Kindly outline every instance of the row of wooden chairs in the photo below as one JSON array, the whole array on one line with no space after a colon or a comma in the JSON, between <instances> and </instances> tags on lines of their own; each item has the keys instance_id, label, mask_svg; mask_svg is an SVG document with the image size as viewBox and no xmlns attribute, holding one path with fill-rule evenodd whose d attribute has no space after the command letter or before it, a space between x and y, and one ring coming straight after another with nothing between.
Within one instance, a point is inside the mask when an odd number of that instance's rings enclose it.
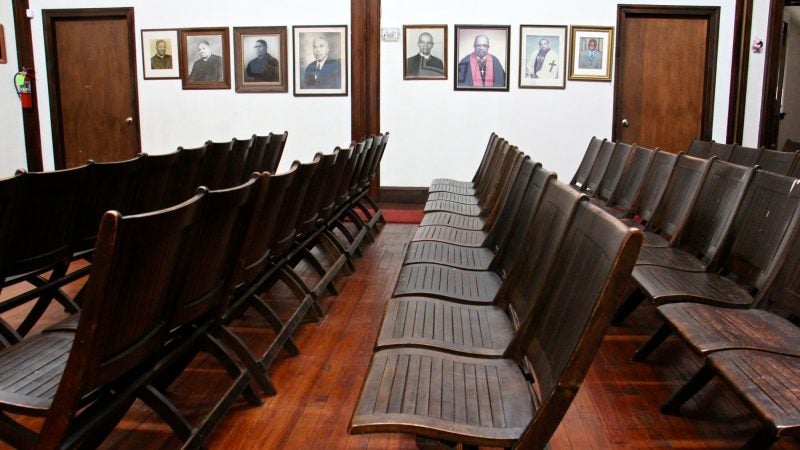
<instances>
[{"instance_id":1,"label":"row of wooden chairs","mask_svg":"<svg viewBox=\"0 0 800 450\"><path fill-rule=\"evenodd\" d=\"M438 179L432 184L424 220L410 244L391 299L388 303L372 361L350 424L350 433L403 432L416 434L420 448L454 448L458 441L467 449L477 445L543 449L562 418L585 375L620 300L641 243L641 231L626 226L587 201L589 197L575 191L503 139L493 134L473 182Z\"/></svg>"},{"instance_id":2,"label":"row of wooden chairs","mask_svg":"<svg viewBox=\"0 0 800 450\"><path fill-rule=\"evenodd\" d=\"M282 347L292 354L299 352L290 337L307 311L322 314L317 301L322 289L333 289L333 278L382 221L382 212L367 195L388 138L388 134L371 137L342 150L317 155L311 163L294 163L288 172L272 175L268 172L254 173L247 183L214 191L203 187L195 196L179 205L149 213L123 214L113 211L104 214L79 313L0 352L0 438L19 448L93 447L111 431L136 397L154 409L184 443L184 448L198 448L240 394L253 406L262 402L250 383L252 379L268 395L276 393L267 374L270 362ZM193 426L168 398L167 388L198 351L209 352L231 377L231 383L208 415ZM229 326L250 306L260 312L276 334L264 356L256 357ZM260 295L280 280L288 284L300 301L292 318L283 323ZM322 272L315 288L308 288L294 268L302 258ZM38 433L23 426L7 413L46 417ZM325 268L316 264L311 249L322 244L336 262Z\"/></svg>"},{"instance_id":3,"label":"row of wooden chairs","mask_svg":"<svg viewBox=\"0 0 800 450\"><path fill-rule=\"evenodd\" d=\"M800 176L800 147L795 141L787 140L781 151L764 148L747 147L736 144L726 144L710 141L694 139L685 153L691 156L702 158L716 157L721 160L745 166L752 166L759 165L762 169L785 175L790 175L796 178Z\"/></svg>"},{"instance_id":4,"label":"row of wooden chairs","mask_svg":"<svg viewBox=\"0 0 800 450\"><path fill-rule=\"evenodd\" d=\"M699 374L664 406L663 410L673 412L716 373L721 374L764 423L764 428L747 444L752 448L767 447L781 436L800 431L800 401L790 393L798 388L800 360L779 357L771 373L749 372L747 376L733 366L747 360L755 363L773 360L769 353L800 356L800 303L794 294L800 267L796 258L800 208L799 180L756 167L726 162L714 156L704 159L681 154L672 155L636 146L605 142L598 145L610 147L606 172L593 191L588 181L580 189L592 196L592 200L614 214L627 224L644 230L644 242L631 276L635 290L616 312L614 323L619 324L645 299L652 299L665 323L633 358L644 361L673 331L683 338L696 353L706 358L706 364ZM757 353L727 354L708 359L713 353L734 350L754 349ZM610 197L604 197L601 185L616 185ZM598 144L594 137L589 147Z\"/></svg>"}]
</instances>

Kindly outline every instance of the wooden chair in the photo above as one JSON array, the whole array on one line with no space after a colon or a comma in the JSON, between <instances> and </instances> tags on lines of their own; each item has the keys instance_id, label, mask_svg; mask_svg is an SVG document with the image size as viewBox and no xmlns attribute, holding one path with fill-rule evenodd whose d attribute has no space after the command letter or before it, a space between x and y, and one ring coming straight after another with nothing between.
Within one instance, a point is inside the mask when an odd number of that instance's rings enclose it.
<instances>
[{"instance_id":1,"label":"wooden chair","mask_svg":"<svg viewBox=\"0 0 800 450\"><path fill-rule=\"evenodd\" d=\"M18 448L55 448L97 445L93 441L97 428L106 429L122 416L133 400L133 393L152 379L152 362L163 347L168 330L169 305L183 281L187 246L191 245L191 227L203 203L201 194L179 206L143 215L123 216L116 212L108 212L103 218L97 240L97 246L77 331L43 333L24 340L0 353L0 366L15 369L3 373L0 383L0 420L3 430L2 439ZM38 431L29 430L7 414L44 417L43 423Z\"/></svg>"},{"instance_id":2,"label":"wooden chair","mask_svg":"<svg viewBox=\"0 0 800 450\"><path fill-rule=\"evenodd\" d=\"M170 194L171 190L169 183L172 170L177 164L180 157L180 152L176 151L171 153L155 155L144 154L140 175L137 180L132 202L129 213L134 214L155 211L171 204L166 202L174 200Z\"/></svg>"},{"instance_id":3,"label":"wooden chair","mask_svg":"<svg viewBox=\"0 0 800 450\"><path fill-rule=\"evenodd\" d=\"M254 145L256 136L255 134L249 139L243 140L236 139L228 155L226 170L221 182L221 188L229 188L241 184L249 178L252 172L245 172L247 160L250 151Z\"/></svg>"},{"instance_id":4,"label":"wooden chair","mask_svg":"<svg viewBox=\"0 0 800 450\"><path fill-rule=\"evenodd\" d=\"M636 144L629 144L617 142L614 147L612 154L601 181L596 191L592 192L595 202L605 205L617 190L624 171L627 166L633 152L636 148Z\"/></svg>"},{"instance_id":5,"label":"wooden chair","mask_svg":"<svg viewBox=\"0 0 800 450\"><path fill-rule=\"evenodd\" d=\"M676 154L660 151L653 157L653 161L651 167L648 171L642 186L640 195L623 219L623 223L632 226L642 227L647 225L654 215L666 189L672 173L677 162L680 154ZM616 216L619 214L613 213L611 214Z\"/></svg>"},{"instance_id":6,"label":"wooden chair","mask_svg":"<svg viewBox=\"0 0 800 450\"><path fill-rule=\"evenodd\" d=\"M613 141L606 140L602 144L599 150L596 158L587 178L585 185L582 185L579 190L585 192L593 196L599 187L614 152L616 145Z\"/></svg>"},{"instance_id":7,"label":"wooden chair","mask_svg":"<svg viewBox=\"0 0 800 450\"><path fill-rule=\"evenodd\" d=\"M755 148L736 145L732 151L728 162L739 165L749 167L755 166L760 158L763 148Z\"/></svg>"},{"instance_id":8,"label":"wooden chair","mask_svg":"<svg viewBox=\"0 0 800 450\"><path fill-rule=\"evenodd\" d=\"M389 138L389 132L379 135L378 147L375 152L375 156L370 162L369 166L359 183L359 192L355 197L353 203L365 216L369 217L367 224L368 228L377 231L379 230L378 225L381 224L385 225L386 222L381 209L375 200L370 197L370 187L378 172Z\"/></svg>"},{"instance_id":9,"label":"wooden chair","mask_svg":"<svg viewBox=\"0 0 800 450\"><path fill-rule=\"evenodd\" d=\"M796 163L796 161L800 152L786 152L766 149L762 149L759 159L757 163L762 169L783 175L788 175Z\"/></svg>"},{"instance_id":10,"label":"wooden chair","mask_svg":"<svg viewBox=\"0 0 800 450\"><path fill-rule=\"evenodd\" d=\"M404 432L432 439L474 445L535 449L544 448L567 410L590 365L608 327L611 314L621 294L622 285L634 262L642 232L626 227L594 206L584 201L576 213L553 264L564 270L552 271L545 284L544 300L531 315L531 319L516 335L503 359L477 358L409 347L376 351L350 423L349 433ZM537 382L534 390L522 366L526 366ZM584 267L594 268L588 277Z\"/></svg>"},{"instance_id":11,"label":"wooden chair","mask_svg":"<svg viewBox=\"0 0 800 450\"><path fill-rule=\"evenodd\" d=\"M707 158L715 157L723 161L729 161L733 151L733 149L738 145L734 144L725 144L712 141L711 145L709 146L707 154Z\"/></svg>"},{"instance_id":12,"label":"wooden chair","mask_svg":"<svg viewBox=\"0 0 800 450\"><path fill-rule=\"evenodd\" d=\"M700 139L693 139L689 147L686 152L687 155L698 158L703 158L705 159L709 157L709 149L713 141L707 141Z\"/></svg>"},{"instance_id":13,"label":"wooden chair","mask_svg":"<svg viewBox=\"0 0 800 450\"><path fill-rule=\"evenodd\" d=\"M429 195L440 191L453 194L464 195L482 195L481 193L487 189L496 173L498 166L502 163L508 148L508 141L495 135L493 141L491 137L488 146L488 154L484 154L485 159L483 168L479 168L478 176L474 182L456 182L452 185L444 184L433 184L429 189Z\"/></svg>"},{"instance_id":14,"label":"wooden chair","mask_svg":"<svg viewBox=\"0 0 800 450\"><path fill-rule=\"evenodd\" d=\"M284 131L283 133L277 134L269 133L270 139L261 162L256 171L261 172L265 172L276 173L281 160L288 137L288 131Z\"/></svg>"},{"instance_id":15,"label":"wooden chair","mask_svg":"<svg viewBox=\"0 0 800 450\"><path fill-rule=\"evenodd\" d=\"M217 189L222 188L230 154L236 142L235 138L231 140L223 142L214 142L210 141L206 142L207 148L202 161L198 182L199 185L205 186L211 189Z\"/></svg>"},{"instance_id":16,"label":"wooden chair","mask_svg":"<svg viewBox=\"0 0 800 450\"><path fill-rule=\"evenodd\" d=\"M616 217L621 218L627 217L639 198L651 165L658 151L643 147L636 146L631 155L629 163L624 168L617 187L601 206L605 211ZM592 199L595 204L599 204L601 200L600 196Z\"/></svg>"},{"instance_id":17,"label":"wooden chair","mask_svg":"<svg viewBox=\"0 0 800 450\"><path fill-rule=\"evenodd\" d=\"M781 149L781 151L786 152L794 152L800 150L800 141L796 141L791 139L787 139Z\"/></svg>"},{"instance_id":18,"label":"wooden chair","mask_svg":"<svg viewBox=\"0 0 800 450\"><path fill-rule=\"evenodd\" d=\"M200 185L199 180L202 161L207 150L208 142L202 146L194 148L189 148L179 147L177 160L172 168L169 177L164 205L169 206L181 203L193 196L198 186Z\"/></svg>"},{"instance_id":19,"label":"wooden chair","mask_svg":"<svg viewBox=\"0 0 800 450\"><path fill-rule=\"evenodd\" d=\"M438 178L433 180L428 192L446 191L448 186L462 187L469 188L474 188L479 179L483 176L486 169L492 157L493 152L496 147L494 145L498 137L493 131L490 136L481 161L471 181L463 181L446 178Z\"/></svg>"},{"instance_id":20,"label":"wooden chair","mask_svg":"<svg viewBox=\"0 0 800 450\"><path fill-rule=\"evenodd\" d=\"M603 143L606 141L602 139L592 136L579 166L569 184L580 189L584 187Z\"/></svg>"}]
</instances>

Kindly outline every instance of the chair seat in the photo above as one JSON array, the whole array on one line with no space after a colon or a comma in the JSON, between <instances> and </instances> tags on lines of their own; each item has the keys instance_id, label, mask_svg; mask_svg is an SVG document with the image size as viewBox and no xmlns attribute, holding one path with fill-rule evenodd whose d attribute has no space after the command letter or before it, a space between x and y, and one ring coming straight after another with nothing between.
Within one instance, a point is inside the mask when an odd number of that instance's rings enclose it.
<instances>
[{"instance_id":1,"label":"chair seat","mask_svg":"<svg viewBox=\"0 0 800 450\"><path fill-rule=\"evenodd\" d=\"M669 242L665 238L655 233L648 231L644 233L643 239L642 248L647 247L669 247Z\"/></svg>"},{"instance_id":2,"label":"chair seat","mask_svg":"<svg viewBox=\"0 0 800 450\"><path fill-rule=\"evenodd\" d=\"M479 216L481 213L481 208L477 205L469 205L443 200L436 200L432 201L427 201L424 208L424 213L433 212L450 212L452 213L470 216Z\"/></svg>"},{"instance_id":3,"label":"chair seat","mask_svg":"<svg viewBox=\"0 0 800 450\"><path fill-rule=\"evenodd\" d=\"M688 253L680 249L669 247L642 247L635 265L653 265L661 267L670 268L687 272L705 272L707 268L705 264L699 259Z\"/></svg>"},{"instance_id":4,"label":"chair seat","mask_svg":"<svg viewBox=\"0 0 800 450\"><path fill-rule=\"evenodd\" d=\"M466 195L476 195L476 189L471 186L461 186L445 184L433 184L429 189L429 193L438 192L447 192L455 194Z\"/></svg>"},{"instance_id":5,"label":"chair seat","mask_svg":"<svg viewBox=\"0 0 800 450\"><path fill-rule=\"evenodd\" d=\"M470 181L457 180L449 178L436 178L431 182L431 186L442 184L447 185L463 187L474 187L474 182Z\"/></svg>"},{"instance_id":6,"label":"chair seat","mask_svg":"<svg viewBox=\"0 0 800 450\"><path fill-rule=\"evenodd\" d=\"M424 215L419 227L442 225L457 228L471 230L482 230L485 225L485 221L483 217L467 216L458 214L443 212L432 212Z\"/></svg>"},{"instance_id":7,"label":"chair seat","mask_svg":"<svg viewBox=\"0 0 800 450\"><path fill-rule=\"evenodd\" d=\"M45 415L52 403L72 348L75 333L48 333L33 336L0 352L0 366L4 369L0 375L0 402L4 410L32 415ZM31 374L39 375L33 378Z\"/></svg>"},{"instance_id":8,"label":"chair seat","mask_svg":"<svg viewBox=\"0 0 800 450\"><path fill-rule=\"evenodd\" d=\"M376 349L381 349L400 346L411 347L425 347L452 353L481 356L501 357L510 342L514 332L510 319L501 308L494 305L466 305L439 299L423 297L398 297L390 300L387 304L382 326L376 345Z\"/></svg>"},{"instance_id":9,"label":"chair seat","mask_svg":"<svg viewBox=\"0 0 800 450\"><path fill-rule=\"evenodd\" d=\"M65 331L76 332L80 318L80 313L76 313L71 315L64 319L56 323L45 328L42 332L56 332Z\"/></svg>"},{"instance_id":10,"label":"chair seat","mask_svg":"<svg viewBox=\"0 0 800 450\"><path fill-rule=\"evenodd\" d=\"M491 271L471 271L433 264L414 264L403 266L398 277L393 296L428 295L460 302L483 304L492 303L500 287L502 280L497 274Z\"/></svg>"},{"instance_id":11,"label":"chair seat","mask_svg":"<svg viewBox=\"0 0 800 450\"><path fill-rule=\"evenodd\" d=\"M422 349L404 348L379 351L375 353L349 428L351 434L390 432L432 435L439 439L467 444L509 448L519 439L534 413L529 383L525 379L519 367L511 360L467 357Z\"/></svg>"},{"instance_id":12,"label":"chair seat","mask_svg":"<svg viewBox=\"0 0 800 450\"><path fill-rule=\"evenodd\" d=\"M411 240L412 242L427 241L435 241L470 247L481 247L486 239L487 233L482 230L466 230L444 226L429 226L418 228Z\"/></svg>"},{"instance_id":13,"label":"chair seat","mask_svg":"<svg viewBox=\"0 0 800 450\"><path fill-rule=\"evenodd\" d=\"M495 255L492 251L484 247L466 247L458 245L433 241L422 241L418 242L411 242L408 247L403 264L432 263L470 270L488 270L491 263Z\"/></svg>"},{"instance_id":14,"label":"chair seat","mask_svg":"<svg viewBox=\"0 0 800 450\"><path fill-rule=\"evenodd\" d=\"M687 343L696 353L704 355L715 351L733 349L751 349L791 355L800 356L800 328L782 317L766 310L758 309L738 309L722 308L694 303L675 303L657 307L657 311L662 317Z\"/></svg>"},{"instance_id":15,"label":"chair seat","mask_svg":"<svg viewBox=\"0 0 800 450\"><path fill-rule=\"evenodd\" d=\"M479 202L479 198L473 195L468 195L458 194L447 192L432 192L428 195L427 202L441 200L464 204L473 205L477 205Z\"/></svg>"},{"instance_id":16,"label":"chair seat","mask_svg":"<svg viewBox=\"0 0 800 450\"><path fill-rule=\"evenodd\" d=\"M743 288L731 280L712 273L699 273L687 272L655 266L635 266L632 272L632 278L642 291L658 305L669 303L684 302L702 303L711 305L744 308L748 307L753 301L753 297Z\"/></svg>"},{"instance_id":17,"label":"chair seat","mask_svg":"<svg viewBox=\"0 0 800 450\"><path fill-rule=\"evenodd\" d=\"M779 436L800 429L800 366L800 358L750 350L730 350L709 355L708 363L714 368L719 376L727 382L765 423L772 424L769 428Z\"/></svg>"}]
</instances>

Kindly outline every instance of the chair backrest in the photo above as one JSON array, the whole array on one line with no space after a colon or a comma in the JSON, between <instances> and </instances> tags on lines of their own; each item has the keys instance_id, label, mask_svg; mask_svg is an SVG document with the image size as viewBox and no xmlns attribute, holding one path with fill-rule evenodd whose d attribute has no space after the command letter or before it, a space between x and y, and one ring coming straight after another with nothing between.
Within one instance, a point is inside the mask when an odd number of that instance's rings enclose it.
<instances>
[{"instance_id":1,"label":"chair backrest","mask_svg":"<svg viewBox=\"0 0 800 450\"><path fill-rule=\"evenodd\" d=\"M787 316L800 317L800 239L798 239L798 230L800 230L800 221L796 213L781 241L779 253L774 262L775 266L763 290L759 291L754 303L759 307L765 309L773 309Z\"/></svg>"},{"instance_id":2,"label":"chair backrest","mask_svg":"<svg viewBox=\"0 0 800 450\"><path fill-rule=\"evenodd\" d=\"M319 161L314 161L307 163L301 163L295 161L292 166L297 166L297 171L294 181L285 195L281 215L276 227L276 233L272 244L271 251L273 257L281 257L286 252L292 248L297 234L298 221L309 186L319 166Z\"/></svg>"},{"instance_id":3,"label":"chair backrest","mask_svg":"<svg viewBox=\"0 0 800 450\"><path fill-rule=\"evenodd\" d=\"M381 142L376 155L374 159L372 160L370 170L369 168L368 178L366 182L366 188L371 184L377 173L388 143L390 132L385 132L387 133L383 133Z\"/></svg>"},{"instance_id":4,"label":"chair backrest","mask_svg":"<svg viewBox=\"0 0 800 450\"><path fill-rule=\"evenodd\" d=\"M15 218L16 203L20 200L19 194L23 177L19 175L7 178L0 179L0 255L8 255L7 247L11 244L10 239L13 228L13 222ZM5 265L8 259L4 257L0 257L0 278L4 277L6 272Z\"/></svg>"},{"instance_id":5,"label":"chair backrest","mask_svg":"<svg viewBox=\"0 0 800 450\"><path fill-rule=\"evenodd\" d=\"M220 188L227 188L239 185L249 178L252 173L246 173L246 164L249 153L255 142L255 134L248 139L240 140L236 138L233 146L228 154L226 170L222 180Z\"/></svg>"},{"instance_id":6,"label":"chair backrest","mask_svg":"<svg viewBox=\"0 0 800 450\"><path fill-rule=\"evenodd\" d=\"M479 198L484 199L496 183L503 166L507 163L507 160L511 146L505 139L500 138L495 141L496 148L494 152L494 157L490 162L490 164L487 170L486 176L482 177L474 187L476 194Z\"/></svg>"},{"instance_id":7,"label":"chair backrest","mask_svg":"<svg viewBox=\"0 0 800 450\"><path fill-rule=\"evenodd\" d=\"M513 147L510 153L513 157L508 168L503 170L504 175L496 190L484 203L484 207L489 209L485 216L485 227L489 229L493 228L502 209L509 196L517 174L522 166L522 162L525 156L524 153L515 147Z\"/></svg>"},{"instance_id":8,"label":"chair backrest","mask_svg":"<svg viewBox=\"0 0 800 450\"><path fill-rule=\"evenodd\" d=\"M85 195L89 195L84 189L88 173L88 164L74 168L47 172L19 172L20 183L17 200L14 210L13 225L6 250L2 257L4 261L5 277L46 268L58 263L66 263L71 259L74 230L80 198Z\"/></svg>"},{"instance_id":9,"label":"chair backrest","mask_svg":"<svg viewBox=\"0 0 800 450\"><path fill-rule=\"evenodd\" d=\"M625 167L620 178L618 185L607 201L607 205L619 208L627 213L631 209L638 199L644 185L645 178L658 151L644 147L636 146L632 152L628 163Z\"/></svg>"},{"instance_id":10,"label":"chair backrest","mask_svg":"<svg viewBox=\"0 0 800 450\"><path fill-rule=\"evenodd\" d=\"M732 151L728 161L732 163L744 166L751 167L756 165L761 155L762 148L755 148L736 145Z\"/></svg>"},{"instance_id":11,"label":"chair backrest","mask_svg":"<svg viewBox=\"0 0 800 450\"><path fill-rule=\"evenodd\" d=\"M244 174L251 174L255 172L262 172L261 167L262 161L265 156L271 138L271 134L260 136L256 135L252 146L249 152L246 160Z\"/></svg>"},{"instance_id":12,"label":"chair backrest","mask_svg":"<svg viewBox=\"0 0 800 450\"><path fill-rule=\"evenodd\" d=\"M647 172L640 194L630 210L629 216L638 216L642 223L646 224L651 220L662 198L667 186L680 154L675 154L667 152L659 151L654 157L650 168Z\"/></svg>"},{"instance_id":13,"label":"chair backrest","mask_svg":"<svg viewBox=\"0 0 800 450\"><path fill-rule=\"evenodd\" d=\"M799 152L788 152L766 149L762 149L759 159L757 162L761 169L783 175L788 175L796 163Z\"/></svg>"},{"instance_id":14,"label":"chair backrest","mask_svg":"<svg viewBox=\"0 0 800 450\"><path fill-rule=\"evenodd\" d=\"M618 188L621 178L630 158L632 152L636 147L635 143L633 145L620 142L616 142L612 154L597 190L593 193L595 197L601 200L606 201L612 197Z\"/></svg>"},{"instance_id":15,"label":"chair backrest","mask_svg":"<svg viewBox=\"0 0 800 450\"><path fill-rule=\"evenodd\" d=\"M383 134L377 134L372 137L372 144L367 156L359 172L358 179L358 184L359 190L362 190L369 186L372 165L378 158L384 137Z\"/></svg>"},{"instance_id":16,"label":"chair backrest","mask_svg":"<svg viewBox=\"0 0 800 450\"><path fill-rule=\"evenodd\" d=\"M598 207L587 202L580 202L553 263L555 270L551 270L545 282L545 289L528 322L515 337L511 347L512 354L521 364L523 358L527 359L536 382L539 406L517 445L521 448L544 448L569 407L590 366L608 328L613 314L622 299L641 244L642 236L640 231L626 227Z\"/></svg>"},{"instance_id":17,"label":"chair backrest","mask_svg":"<svg viewBox=\"0 0 800 450\"><path fill-rule=\"evenodd\" d=\"M523 235L513 235L511 232L515 219L520 212L520 209L523 205L523 200L536 167L541 167L541 164L531 160L529 156L524 155L522 159L520 168L517 173L510 190L509 197L503 206L494 227L492 227L487 235L484 245L485 246L497 252L502 244L506 239L521 240Z\"/></svg>"},{"instance_id":18,"label":"chair backrest","mask_svg":"<svg viewBox=\"0 0 800 450\"><path fill-rule=\"evenodd\" d=\"M612 156L616 144L612 141L605 140L602 144L589 174L585 185L581 187L581 190L591 193L596 192L599 187Z\"/></svg>"},{"instance_id":19,"label":"chair backrest","mask_svg":"<svg viewBox=\"0 0 800 450\"><path fill-rule=\"evenodd\" d=\"M709 156L708 152L711 145L713 141L707 141L700 139L693 139L689 147L685 153L690 156L701 158L708 158Z\"/></svg>"},{"instance_id":20,"label":"chair backrest","mask_svg":"<svg viewBox=\"0 0 800 450\"><path fill-rule=\"evenodd\" d=\"M788 152L794 152L800 150L800 141L795 141L791 139L787 139L784 144L781 150L781 151Z\"/></svg>"},{"instance_id":21,"label":"chair backrest","mask_svg":"<svg viewBox=\"0 0 800 450\"><path fill-rule=\"evenodd\" d=\"M104 213L110 210L115 210L127 215L130 208L137 179L141 169L144 158L141 154L134 158L122 162L89 163L85 189L78 202L78 208L74 233L74 242L73 253L93 250L101 219Z\"/></svg>"},{"instance_id":22,"label":"chair backrest","mask_svg":"<svg viewBox=\"0 0 800 450\"><path fill-rule=\"evenodd\" d=\"M729 161L734 148L737 144L725 144L717 142L712 142L708 149L707 154L707 158L715 157L723 161Z\"/></svg>"},{"instance_id":23,"label":"chair backrest","mask_svg":"<svg viewBox=\"0 0 800 450\"><path fill-rule=\"evenodd\" d=\"M689 214L686 224L676 238L676 242L679 247L702 260L710 268L714 268L718 259L720 249L728 236L735 216L741 204L754 171L753 166L743 166L719 160L714 160L707 174Z\"/></svg>"},{"instance_id":24,"label":"chair backrest","mask_svg":"<svg viewBox=\"0 0 800 450\"><path fill-rule=\"evenodd\" d=\"M376 149L375 142L377 138L374 136L370 136L363 139L365 143L363 152L358 155L358 160L356 161L356 165L353 176L351 177L349 189L349 195L352 196L359 192L362 173L368 162L373 156Z\"/></svg>"},{"instance_id":25,"label":"chair backrest","mask_svg":"<svg viewBox=\"0 0 800 450\"><path fill-rule=\"evenodd\" d=\"M797 215L800 204L800 188L796 179L761 170L756 170L749 185L744 199L732 226L728 243L724 247L719 264L727 273L735 274L738 283L749 288L753 291L760 291L777 264L780 245L792 231L792 222Z\"/></svg>"},{"instance_id":26,"label":"chair backrest","mask_svg":"<svg viewBox=\"0 0 800 450\"><path fill-rule=\"evenodd\" d=\"M353 151L352 147L342 149L338 147L333 152L336 156L335 163L329 174L329 184L324 191L320 200L320 211L319 215L320 219L327 221L332 215L336 205L338 190L338 186L342 183L342 179L349 160Z\"/></svg>"},{"instance_id":27,"label":"chair backrest","mask_svg":"<svg viewBox=\"0 0 800 450\"><path fill-rule=\"evenodd\" d=\"M481 160L477 169L471 181L476 184L484 174L492 158L495 147L496 149L495 143L498 138L496 133L493 132L491 133Z\"/></svg>"},{"instance_id":28,"label":"chair backrest","mask_svg":"<svg viewBox=\"0 0 800 450\"><path fill-rule=\"evenodd\" d=\"M166 196L165 206L181 203L193 196L199 184L199 180L202 161L206 153L207 143L202 146L194 148L178 147L178 158L170 174Z\"/></svg>"},{"instance_id":29,"label":"chair backrest","mask_svg":"<svg viewBox=\"0 0 800 450\"><path fill-rule=\"evenodd\" d=\"M177 164L180 152L176 151L171 153L155 155L144 155L131 206L129 213L134 214L158 210L166 206L170 206L167 202L171 189L169 184L172 170Z\"/></svg>"},{"instance_id":30,"label":"chair backrest","mask_svg":"<svg viewBox=\"0 0 800 450\"><path fill-rule=\"evenodd\" d=\"M204 186L210 189L217 189L221 188L227 168L229 155L236 141L235 138L230 141L222 142L216 142L208 141L205 155L202 162L199 178L199 185Z\"/></svg>"},{"instance_id":31,"label":"chair backrest","mask_svg":"<svg viewBox=\"0 0 800 450\"><path fill-rule=\"evenodd\" d=\"M261 172L266 171L272 173L276 172L281 160L288 137L288 131L285 131L280 134L269 133L270 139L260 165L257 171Z\"/></svg>"},{"instance_id":32,"label":"chair backrest","mask_svg":"<svg viewBox=\"0 0 800 450\"><path fill-rule=\"evenodd\" d=\"M313 160L318 163L318 168L313 176L306 193L298 220L297 233L301 235L305 235L315 229L317 221L320 216L321 202L325 193L329 189L330 175L336 161L337 154L332 152L328 154L318 153Z\"/></svg>"},{"instance_id":33,"label":"chair backrest","mask_svg":"<svg viewBox=\"0 0 800 450\"><path fill-rule=\"evenodd\" d=\"M592 136L578 168L569 184L583 188L591 171L600 149L605 140Z\"/></svg>"},{"instance_id":34,"label":"chair backrest","mask_svg":"<svg viewBox=\"0 0 800 450\"><path fill-rule=\"evenodd\" d=\"M649 231L657 232L670 241L674 239L683 227L693 206L707 173L712 163L717 158L704 159L681 155L678 159L661 200L652 218L648 223L647 227Z\"/></svg>"}]
</instances>

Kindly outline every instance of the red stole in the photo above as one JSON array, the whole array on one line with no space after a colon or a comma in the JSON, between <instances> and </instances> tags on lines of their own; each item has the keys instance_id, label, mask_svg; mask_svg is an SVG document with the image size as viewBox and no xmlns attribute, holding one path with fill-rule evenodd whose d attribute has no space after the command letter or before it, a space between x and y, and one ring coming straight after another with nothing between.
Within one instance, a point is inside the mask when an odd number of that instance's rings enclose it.
<instances>
[{"instance_id":1,"label":"red stole","mask_svg":"<svg viewBox=\"0 0 800 450\"><path fill-rule=\"evenodd\" d=\"M480 86L481 77L478 63L478 59L474 52L470 56L470 64L473 86ZM485 58L486 69L483 86L493 86L493 57L490 53Z\"/></svg>"}]
</instances>

